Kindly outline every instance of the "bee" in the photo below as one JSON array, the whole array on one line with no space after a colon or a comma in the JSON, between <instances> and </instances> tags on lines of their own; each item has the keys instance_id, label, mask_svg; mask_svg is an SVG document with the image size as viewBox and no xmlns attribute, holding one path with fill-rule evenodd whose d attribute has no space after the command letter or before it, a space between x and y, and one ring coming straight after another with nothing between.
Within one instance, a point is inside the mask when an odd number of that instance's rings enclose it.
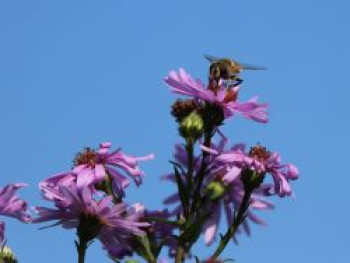
<instances>
[{"instance_id":1,"label":"bee","mask_svg":"<svg viewBox=\"0 0 350 263\"><path fill-rule=\"evenodd\" d=\"M217 84L221 78L222 79L225 80L226 85L230 87L235 87L241 84L244 81L239 76L240 73L245 70L266 70L266 68L264 67L250 65L243 63L241 63L229 58L219 58L205 54L205 58L211 63L209 70L209 77L210 81L216 81Z\"/></svg>"}]
</instances>

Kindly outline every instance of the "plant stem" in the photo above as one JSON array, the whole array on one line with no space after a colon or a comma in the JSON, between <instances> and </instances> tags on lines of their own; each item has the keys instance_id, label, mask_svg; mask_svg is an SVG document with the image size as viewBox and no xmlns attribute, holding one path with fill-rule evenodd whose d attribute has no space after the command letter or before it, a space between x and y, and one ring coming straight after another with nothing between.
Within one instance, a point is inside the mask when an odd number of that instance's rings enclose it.
<instances>
[{"instance_id":1,"label":"plant stem","mask_svg":"<svg viewBox=\"0 0 350 263\"><path fill-rule=\"evenodd\" d=\"M75 241L78 254L78 263L84 263L85 261L85 256L87 248L87 244L88 242L84 240L83 241L80 237L79 242Z\"/></svg>"},{"instance_id":2,"label":"plant stem","mask_svg":"<svg viewBox=\"0 0 350 263\"><path fill-rule=\"evenodd\" d=\"M237 214L234 219L233 223L232 224L229 228L226 233L222 238L219 245L211 258L212 260L216 260L218 258L225 248L230 240L235 234L237 230L240 225L245 219L245 214L250 204L250 197L252 193L253 189L246 188L245 191L244 195Z\"/></svg>"},{"instance_id":3,"label":"plant stem","mask_svg":"<svg viewBox=\"0 0 350 263\"><path fill-rule=\"evenodd\" d=\"M186 148L188 157L188 163L187 165L188 169L187 173L187 177L188 193L190 193L192 189L193 185L193 170L194 162L193 164L194 157L193 150L194 142L191 138L187 140Z\"/></svg>"},{"instance_id":4,"label":"plant stem","mask_svg":"<svg viewBox=\"0 0 350 263\"><path fill-rule=\"evenodd\" d=\"M200 192L205 175L206 169L207 169L207 165L206 160L209 155L209 153L205 151L203 151L202 156L201 166L197 174L196 173L195 183L195 187L191 209L190 208L191 213L197 209L197 203L199 202L200 198ZM212 130L210 130L205 132L204 137L204 146L209 147L210 149L211 141L213 134Z\"/></svg>"},{"instance_id":5,"label":"plant stem","mask_svg":"<svg viewBox=\"0 0 350 263\"><path fill-rule=\"evenodd\" d=\"M183 247L180 243L179 246L177 250L176 258L175 259L175 263L182 263L184 258L184 252L185 252Z\"/></svg>"}]
</instances>

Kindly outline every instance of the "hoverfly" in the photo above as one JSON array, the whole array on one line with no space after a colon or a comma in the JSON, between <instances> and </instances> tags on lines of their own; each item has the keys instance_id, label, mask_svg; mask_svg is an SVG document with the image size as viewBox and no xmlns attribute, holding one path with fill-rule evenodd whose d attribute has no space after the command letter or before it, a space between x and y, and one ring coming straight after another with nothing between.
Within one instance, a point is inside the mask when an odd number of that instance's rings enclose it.
<instances>
[{"instance_id":1,"label":"hoverfly","mask_svg":"<svg viewBox=\"0 0 350 263\"><path fill-rule=\"evenodd\" d=\"M238 76L242 71L247 70L266 70L266 67L255 66L243 63L241 63L229 58L219 58L205 54L205 58L211 63L209 71L209 75L210 81L214 80L218 83L220 79L226 80L226 86L234 87L237 86L244 81Z\"/></svg>"}]
</instances>

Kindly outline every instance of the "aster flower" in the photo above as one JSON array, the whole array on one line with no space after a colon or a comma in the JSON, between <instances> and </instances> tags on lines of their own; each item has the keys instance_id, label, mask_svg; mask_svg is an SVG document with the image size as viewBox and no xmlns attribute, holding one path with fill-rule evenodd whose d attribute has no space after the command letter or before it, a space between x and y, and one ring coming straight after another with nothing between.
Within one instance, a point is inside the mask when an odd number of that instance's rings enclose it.
<instances>
[{"instance_id":1,"label":"aster flower","mask_svg":"<svg viewBox=\"0 0 350 263\"><path fill-rule=\"evenodd\" d=\"M214 149L209 149L203 146L202 148L217 156L215 158L215 164L218 170L220 170L224 173L223 178L224 182L229 183L238 180L242 170L247 169L253 171L262 176L263 176L267 173L271 175L274 182L273 187L266 187L265 191L268 194L276 194L281 197L290 196L292 192L289 181L297 179L299 174L297 167L290 163L282 164L280 155L276 152L269 152L266 148L259 145L251 148L251 150L247 153L246 153L244 144L240 144L230 148L232 150L220 152Z\"/></svg>"},{"instance_id":2,"label":"aster flower","mask_svg":"<svg viewBox=\"0 0 350 263\"><path fill-rule=\"evenodd\" d=\"M135 209L130 208L124 203L113 204L111 197L104 197L97 200L94 198L93 193L89 187L80 188L61 186L57 189L46 190L53 192L51 196L55 196L54 203L56 209L41 207L35 207L35 211L39 216L32 221L35 223L50 221L55 221L54 225L60 225L64 228L69 229L77 229L77 233L80 238L86 241L90 241L96 238L100 240L109 251L113 251L113 247L122 245L124 250L130 251L130 240L132 236L146 234L142 228L149 227L148 223L139 221L143 215L142 211L135 211Z\"/></svg>"},{"instance_id":3,"label":"aster flower","mask_svg":"<svg viewBox=\"0 0 350 263\"><path fill-rule=\"evenodd\" d=\"M27 203L19 198L19 197L15 195L17 190L27 186L26 184L21 183L18 183L14 184L10 184L1 189L0 190L0 215L3 215L12 217L24 222L28 222L30 220L30 216L27 213Z\"/></svg>"},{"instance_id":4,"label":"aster flower","mask_svg":"<svg viewBox=\"0 0 350 263\"><path fill-rule=\"evenodd\" d=\"M27 203L19 198L16 194L17 190L26 186L26 184L20 183L12 184L7 185L3 188L0 188L0 215L2 215L15 218L23 222L30 222L30 217L27 212ZM4 231L5 233L5 223L2 221L0 221L0 248L4 244L5 238Z\"/></svg>"},{"instance_id":5,"label":"aster flower","mask_svg":"<svg viewBox=\"0 0 350 263\"><path fill-rule=\"evenodd\" d=\"M240 180L224 181L222 174L217 172L220 170L212 168L206 176L201 189L202 197L207 200L206 210L210 213L210 217L203 226L204 237L206 245L211 245L215 239L221 219L221 214L225 213L228 226L232 224L234 211L236 211L241 203L244 193L244 186ZM266 223L255 214L254 211L259 210L270 210L274 208L273 204L266 200L266 196L263 190L267 187L264 185L255 190L251 197L251 204L247 212L247 220L244 221L238 232L244 231L246 234L250 235L250 229L248 220L260 225L266 225ZM176 205L172 212L173 215L181 213L182 209L178 193L174 193L164 200L164 204L169 205ZM175 160L186 168L186 161L185 163L186 153L182 146L176 146ZM223 151L228 141L225 137L222 137L220 142L217 145L212 143L212 149L216 149L218 151ZM176 183L174 174L169 174L163 177L163 179ZM213 162L214 156L210 156L208 163L210 164ZM195 165L195 170L199 170L199 165Z\"/></svg>"},{"instance_id":6,"label":"aster flower","mask_svg":"<svg viewBox=\"0 0 350 263\"><path fill-rule=\"evenodd\" d=\"M123 172L132 178L138 187L142 181L143 171L138 166L138 161L144 161L154 159L153 153L142 157L136 157L125 154L119 149L109 152L111 146L111 142L105 142L100 144L100 148L96 151L90 148L86 148L83 152L77 155L74 161L74 166L73 170L53 176L40 183L40 188L45 191L45 189L61 185L66 186L70 186L76 184L78 188L105 182L106 179L111 181L113 191L118 195L123 195L123 190L130 184L130 180L121 172Z\"/></svg>"},{"instance_id":7,"label":"aster flower","mask_svg":"<svg viewBox=\"0 0 350 263\"><path fill-rule=\"evenodd\" d=\"M259 104L257 101L257 97L255 97L246 102L242 103L236 101L238 93L239 87L226 88L226 87L222 81L214 88L210 87L210 84L208 90L203 83L198 79L194 80L190 75L186 73L184 69L180 68L179 72L171 71L168 76L163 81L171 87L171 91L175 93L191 97L209 103L219 105L222 109L226 119L238 113L247 118L255 121L264 123L268 122L268 118L266 110L269 104Z\"/></svg>"}]
</instances>

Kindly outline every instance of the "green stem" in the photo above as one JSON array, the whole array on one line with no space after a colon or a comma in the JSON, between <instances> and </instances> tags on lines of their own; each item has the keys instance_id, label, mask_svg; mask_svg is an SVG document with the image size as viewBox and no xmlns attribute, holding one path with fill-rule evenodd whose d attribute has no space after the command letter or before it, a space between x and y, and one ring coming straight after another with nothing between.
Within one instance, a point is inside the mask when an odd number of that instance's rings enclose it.
<instances>
[{"instance_id":1,"label":"green stem","mask_svg":"<svg viewBox=\"0 0 350 263\"><path fill-rule=\"evenodd\" d=\"M250 201L250 197L252 193L252 189L245 189L245 192L241 203L237 214L234 219L233 223L227 231L225 235L223 236L219 245L211 258L212 260L216 260L224 250L228 243L235 234L238 228L242 222L244 222L245 218L245 214L247 210L249 207Z\"/></svg>"},{"instance_id":2,"label":"green stem","mask_svg":"<svg viewBox=\"0 0 350 263\"><path fill-rule=\"evenodd\" d=\"M194 140L190 138L186 140L187 162L187 167L186 180L187 182L186 187L187 195L190 196L190 195L193 190L194 180L193 180L194 158ZM184 259L185 253L185 249L181 241L180 241L178 245L175 261L177 263L182 263ZM187 221L190 215L189 211L190 207L190 202L183 207L184 215L184 216L183 220ZM180 233L179 237L181 240L181 238L183 234L183 229L185 224L180 224Z\"/></svg>"},{"instance_id":3,"label":"green stem","mask_svg":"<svg viewBox=\"0 0 350 263\"><path fill-rule=\"evenodd\" d=\"M209 155L208 151L203 151L202 156L201 166L196 176L195 184L195 188L194 192L192 205L190 211L192 212L196 210L197 208L197 203L199 202L200 198L200 192L205 175L206 169L207 169L207 165L206 160ZM213 134L212 130L205 132L204 137L204 146L208 147L209 148L211 144L211 140L213 136Z\"/></svg>"},{"instance_id":4,"label":"green stem","mask_svg":"<svg viewBox=\"0 0 350 263\"><path fill-rule=\"evenodd\" d=\"M87 248L87 244L88 242L84 240L83 241L80 237L79 242L76 241L76 246L78 254L78 263L84 263L85 261L85 257Z\"/></svg>"},{"instance_id":5,"label":"green stem","mask_svg":"<svg viewBox=\"0 0 350 263\"><path fill-rule=\"evenodd\" d=\"M190 196L190 194L192 190L194 181L193 180L194 156L194 142L192 139L188 139L187 142L186 147L188 159L188 161L187 168L188 166L187 175L187 183L188 193Z\"/></svg>"},{"instance_id":6,"label":"green stem","mask_svg":"<svg viewBox=\"0 0 350 263\"><path fill-rule=\"evenodd\" d=\"M175 263L182 263L184 259L184 255L185 251L183 247L181 246L183 245L179 245L176 256L175 261Z\"/></svg>"}]
</instances>

